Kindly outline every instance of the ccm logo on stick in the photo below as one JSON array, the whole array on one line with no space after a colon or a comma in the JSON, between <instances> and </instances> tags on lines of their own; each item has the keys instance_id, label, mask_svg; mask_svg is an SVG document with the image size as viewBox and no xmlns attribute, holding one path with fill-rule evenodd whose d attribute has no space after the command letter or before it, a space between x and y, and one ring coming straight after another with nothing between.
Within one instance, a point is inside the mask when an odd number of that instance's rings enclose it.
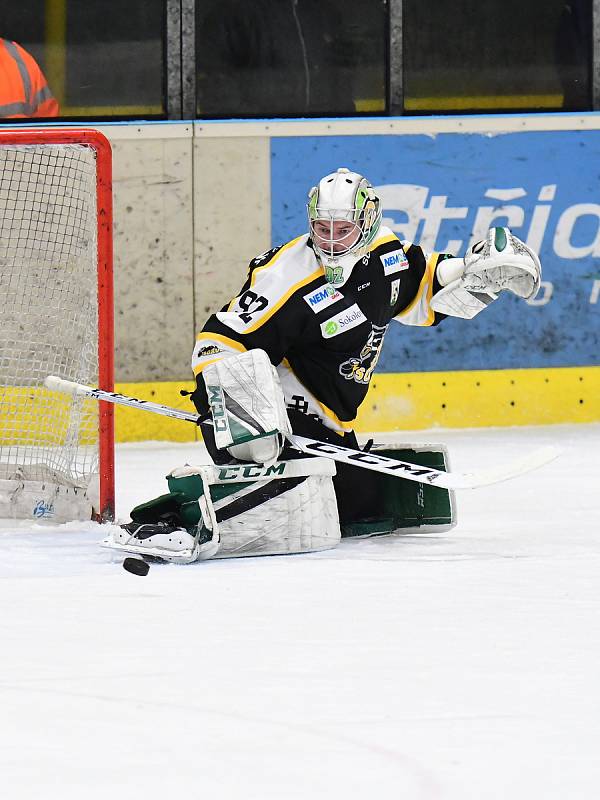
<instances>
[{"instance_id":1,"label":"ccm logo on stick","mask_svg":"<svg viewBox=\"0 0 600 800\"><path fill-rule=\"evenodd\" d=\"M360 451L354 451L348 452L350 448L339 447L333 444L327 443L314 442L309 444L307 448L316 452L333 454L337 453L345 456L348 462L355 461L361 463L375 465L380 464L387 467L391 470L402 472L407 472L417 477L422 477L429 482L435 480L436 472L428 468L409 464L405 462L390 463L391 459L387 457L379 457L373 453L364 453Z\"/></svg>"}]
</instances>

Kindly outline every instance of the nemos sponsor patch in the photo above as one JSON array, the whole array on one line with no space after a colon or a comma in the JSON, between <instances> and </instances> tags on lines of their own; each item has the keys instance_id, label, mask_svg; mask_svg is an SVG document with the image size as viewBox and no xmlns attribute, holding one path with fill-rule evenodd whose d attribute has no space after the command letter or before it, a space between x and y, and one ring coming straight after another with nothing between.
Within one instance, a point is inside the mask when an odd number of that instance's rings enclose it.
<instances>
[{"instance_id":1,"label":"nemos sponsor patch","mask_svg":"<svg viewBox=\"0 0 600 800\"><path fill-rule=\"evenodd\" d=\"M380 259L383 265L385 274L389 275L409 268L409 263L402 248L380 256Z\"/></svg>"},{"instance_id":2,"label":"nemos sponsor patch","mask_svg":"<svg viewBox=\"0 0 600 800\"><path fill-rule=\"evenodd\" d=\"M303 298L315 313L329 306L343 298L343 295L331 285L327 284L328 285L322 286L308 294Z\"/></svg>"},{"instance_id":3,"label":"nemos sponsor patch","mask_svg":"<svg viewBox=\"0 0 600 800\"><path fill-rule=\"evenodd\" d=\"M330 338L343 333L365 322L366 318L356 303L351 306L351 307L324 322L320 324L321 331L324 338Z\"/></svg>"}]
</instances>

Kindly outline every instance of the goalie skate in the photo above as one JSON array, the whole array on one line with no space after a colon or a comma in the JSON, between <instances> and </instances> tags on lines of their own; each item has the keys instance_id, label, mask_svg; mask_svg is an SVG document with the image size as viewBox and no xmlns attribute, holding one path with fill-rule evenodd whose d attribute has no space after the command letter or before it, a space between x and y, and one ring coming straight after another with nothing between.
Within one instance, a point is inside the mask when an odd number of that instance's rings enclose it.
<instances>
[{"instance_id":1,"label":"goalie skate","mask_svg":"<svg viewBox=\"0 0 600 800\"><path fill-rule=\"evenodd\" d=\"M119 527L113 526L101 544L103 547L141 556L150 560L158 560L175 563L185 564L211 557L216 552L218 545L213 542L212 532L202 526L195 535L180 527L163 521L152 523L131 522Z\"/></svg>"}]
</instances>

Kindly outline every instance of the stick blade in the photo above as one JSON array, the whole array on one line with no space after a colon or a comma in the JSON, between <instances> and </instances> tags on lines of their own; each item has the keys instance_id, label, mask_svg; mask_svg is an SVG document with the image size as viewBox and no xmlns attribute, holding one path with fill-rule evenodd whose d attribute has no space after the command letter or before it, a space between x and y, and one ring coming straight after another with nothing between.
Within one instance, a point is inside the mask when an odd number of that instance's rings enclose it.
<instances>
[{"instance_id":1,"label":"stick blade","mask_svg":"<svg viewBox=\"0 0 600 800\"><path fill-rule=\"evenodd\" d=\"M454 488L461 489L474 489L506 481L520 476L536 469L554 460L561 455L561 448L549 445L537 449L505 464L499 465L492 468L479 470L475 472L457 473L452 473Z\"/></svg>"}]
</instances>

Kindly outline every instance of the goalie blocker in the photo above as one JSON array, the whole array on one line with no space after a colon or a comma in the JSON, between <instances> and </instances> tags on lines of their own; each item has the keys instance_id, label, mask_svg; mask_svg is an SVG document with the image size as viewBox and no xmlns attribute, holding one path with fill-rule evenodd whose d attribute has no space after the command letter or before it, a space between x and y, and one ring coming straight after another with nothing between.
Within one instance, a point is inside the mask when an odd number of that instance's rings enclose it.
<instances>
[{"instance_id":1,"label":"goalie blocker","mask_svg":"<svg viewBox=\"0 0 600 800\"><path fill-rule=\"evenodd\" d=\"M136 507L131 514L132 522L119 528L113 526L102 544L113 549L178 563L215 558L301 553L335 548L341 537L371 536L392 533L426 533L449 530L456 524L454 498L448 490L354 468L344 474L353 476L347 491L368 493L373 514L341 524L338 509L341 497L339 481L335 492L332 479L336 471L335 463L325 458L303 457L269 464L239 463L184 466L167 475L168 493ZM446 448L413 445L376 449L383 455L439 469L447 469Z\"/></svg>"}]
</instances>

